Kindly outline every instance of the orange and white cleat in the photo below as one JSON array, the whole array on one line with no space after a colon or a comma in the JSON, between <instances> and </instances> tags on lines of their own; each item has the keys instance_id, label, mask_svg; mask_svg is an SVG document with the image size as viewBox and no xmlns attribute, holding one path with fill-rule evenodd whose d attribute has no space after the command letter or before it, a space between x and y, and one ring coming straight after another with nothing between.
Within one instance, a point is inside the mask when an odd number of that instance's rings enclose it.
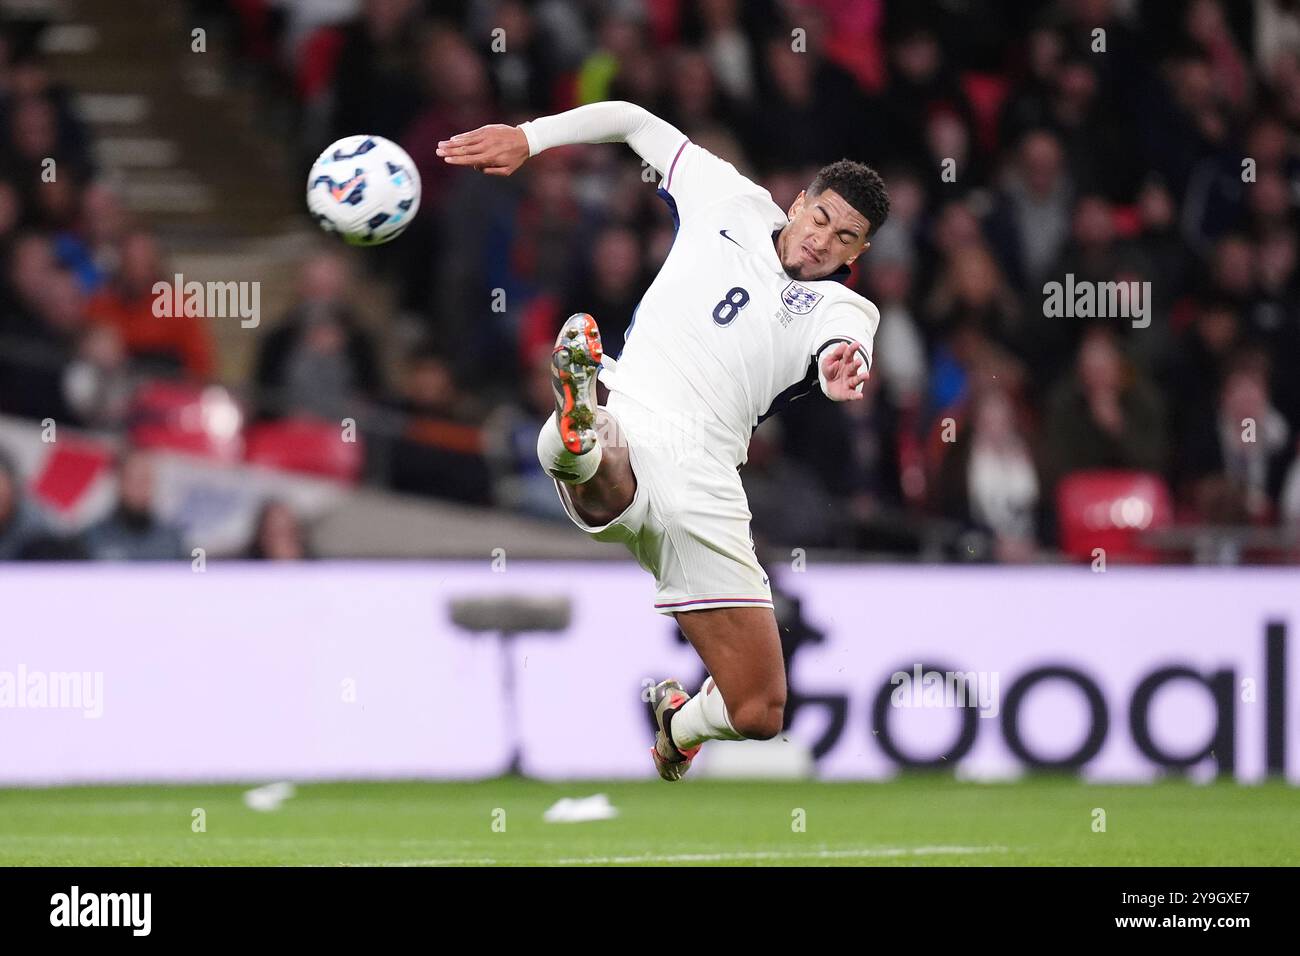
<instances>
[{"instance_id":1,"label":"orange and white cleat","mask_svg":"<svg viewBox=\"0 0 1300 956\"><path fill-rule=\"evenodd\" d=\"M699 752L701 745L681 751L673 741L669 727L671 715L685 705L691 698L676 679L668 679L657 684L652 691L650 702L658 728L654 745L650 750L657 770L662 779L670 782L680 780L689 769L691 762Z\"/></svg>"},{"instance_id":2,"label":"orange and white cleat","mask_svg":"<svg viewBox=\"0 0 1300 956\"><path fill-rule=\"evenodd\" d=\"M552 358L552 382L557 405L556 420L565 449L574 454L585 454L599 442L595 427L597 395L596 382L603 355L599 329L593 317L586 313L576 313L566 320L557 338Z\"/></svg>"}]
</instances>

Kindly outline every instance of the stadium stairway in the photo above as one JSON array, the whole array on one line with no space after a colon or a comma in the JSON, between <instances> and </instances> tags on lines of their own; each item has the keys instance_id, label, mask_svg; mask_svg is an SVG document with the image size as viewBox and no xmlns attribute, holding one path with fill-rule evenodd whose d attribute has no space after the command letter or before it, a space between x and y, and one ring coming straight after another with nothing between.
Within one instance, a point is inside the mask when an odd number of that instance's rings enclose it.
<instances>
[{"instance_id":1,"label":"stadium stairway","mask_svg":"<svg viewBox=\"0 0 1300 956\"><path fill-rule=\"evenodd\" d=\"M247 381L260 335L291 303L298 264L320 237L303 210L304 173L297 166L287 122L269 113L251 81L226 54L228 42L217 25L192 18L189 4L175 0L130 0L130 15L108 0L23 0L22 14L50 22L41 43L56 78L71 88L93 138L100 175L117 188L127 208L159 232L172 270L196 281L260 281L261 325L250 332L235 318L209 319L221 358L220 378L234 385ZM366 319L379 325L390 301L382 288L374 288L358 298L374 304ZM202 30L203 51L195 51L195 30Z\"/></svg>"},{"instance_id":2,"label":"stadium stairway","mask_svg":"<svg viewBox=\"0 0 1300 956\"><path fill-rule=\"evenodd\" d=\"M77 92L81 110L97 139L97 157L106 173L119 179L126 202L135 211L148 216L169 238L226 239L271 235L305 226L300 211L301 183L291 168L289 152L258 119L261 109L249 84L231 83L220 32L187 16L188 4L174 0L131 0L129 17L116 4L93 0L71 0L51 5L62 12L55 27L46 32L44 44L57 75ZM194 30L202 30L203 51L194 51Z\"/></svg>"}]
</instances>

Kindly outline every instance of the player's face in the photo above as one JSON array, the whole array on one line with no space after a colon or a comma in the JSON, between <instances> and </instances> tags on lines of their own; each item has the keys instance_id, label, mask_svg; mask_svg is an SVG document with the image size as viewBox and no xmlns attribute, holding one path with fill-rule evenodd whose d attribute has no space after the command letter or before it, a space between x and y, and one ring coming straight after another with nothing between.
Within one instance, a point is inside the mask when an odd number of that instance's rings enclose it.
<instances>
[{"instance_id":1,"label":"player's face","mask_svg":"<svg viewBox=\"0 0 1300 956\"><path fill-rule=\"evenodd\" d=\"M867 237L868 221L834 190L828 189L814 197L802 191L789 209L790 223L783 229L778 241L778 254L786 273L795 279L808 280L824 278L846 264L852 262L870 246Z\"/></svg>"}]
</instances>

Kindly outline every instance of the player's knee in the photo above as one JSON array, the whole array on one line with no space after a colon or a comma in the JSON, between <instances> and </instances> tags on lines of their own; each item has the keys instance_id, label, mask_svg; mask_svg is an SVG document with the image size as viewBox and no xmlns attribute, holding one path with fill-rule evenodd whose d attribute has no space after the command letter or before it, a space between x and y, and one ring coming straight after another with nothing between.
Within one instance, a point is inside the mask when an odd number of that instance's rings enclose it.
<instances>
[{"instance_id":1,"label":"player's knee","mask_svg":"<svg viewBox=\"0 0 1300 956\"><path fill-rule=\"evenodd\" d=\"M621 510L610 506L606 500L587 485L569 485L568 490L575 509L584 522L592 526L601 526L609 524L618 518Z\"/></svg>"},{"instance_id":2,"label":"player's knee","mask_svg":"<svg viewBox=\"0 0 1300 956\"><path fill-rule=\"evenodd\" d=\"M748 739L757 739L764 740L773 738L780 733L784 722L784 713L786 700L784 688L763 694L756 695L742 702L730 715L736 731Z\"/></svg>"}]
</instances>

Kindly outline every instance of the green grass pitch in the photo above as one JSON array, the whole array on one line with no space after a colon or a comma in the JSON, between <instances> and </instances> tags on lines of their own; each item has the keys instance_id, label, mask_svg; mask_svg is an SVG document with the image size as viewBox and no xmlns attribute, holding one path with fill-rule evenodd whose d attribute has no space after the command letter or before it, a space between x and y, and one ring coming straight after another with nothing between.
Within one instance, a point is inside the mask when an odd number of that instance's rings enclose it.
<instances>
[{"instance_id":1,"label":"green grass pitch","mask_svg":"<svg viewBox=\"0 0 1300 956\"><path fill-rule=\"evenodd\" d=\"M1300 789L1275 782L1256 786L1164 782L1149 786L1103 786L1056 778L997 784L957 782L948 777L918 776L882 783L743 782L731 781L545 783L514 778L468 783L306 783L276 811L258 813L243 806L241 786L138 786L0 790L0 865L1106 865L1300 865ZM572 824L545 823L542 813L559 798L605 793L620 813L615 819ZM195 808L205 811L206 832L192 832ZM1105 811L1105 832L1094 832L1094 809ZM493 823L496 810L504 810L504 832L494 832ZM795 832L800 809L805 831Z\"/></svg>"}]
</instances>

